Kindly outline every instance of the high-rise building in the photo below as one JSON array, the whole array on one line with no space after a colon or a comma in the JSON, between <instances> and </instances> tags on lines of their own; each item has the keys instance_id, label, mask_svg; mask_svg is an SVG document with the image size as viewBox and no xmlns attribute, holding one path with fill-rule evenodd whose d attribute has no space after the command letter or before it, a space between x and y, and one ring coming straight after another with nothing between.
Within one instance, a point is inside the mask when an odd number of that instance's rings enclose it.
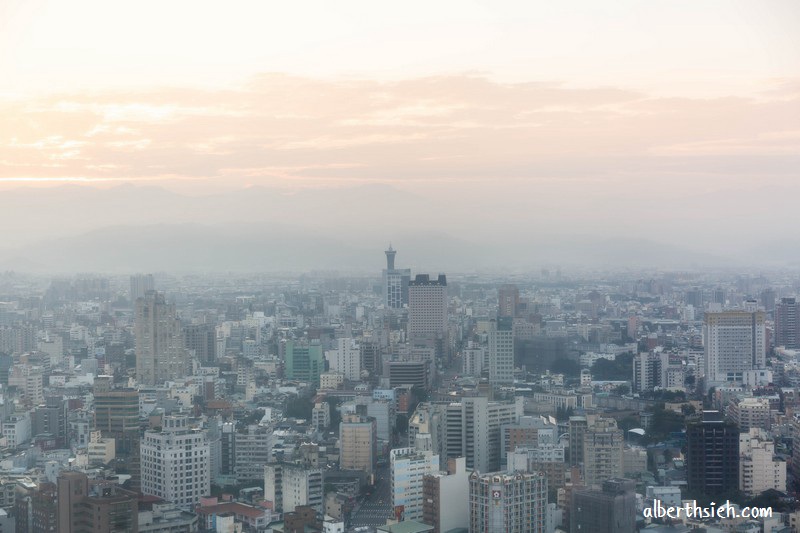
<instances>
[{"instance_id":1,"label":"high-rise building","mask_svg":"<svg viewBox=\"0 0 800 533\"><path fill-rule=\"evenodd\" d=\"M337 340L336 349L330 350L326 350L325 357L328 362L330 371L342 374L347 380L355 382L360 381L361 363L361 351L357 343L352 338L341 338Z\"/></svg>"},{"instance_id":2,"label":"high-rise building","mask_svg":"<svg viewBox=\"0 0 800 533\"><path fill-rule=\"evenodd\" d=\"M568 452L569 462L570 466L580 466L584 461L584 450L583 445L584 439L584 435L588 428L589 421L586 416L577 415L569 417L568 426L568 435L569 441Z\"/></svg>"},{"instance_id":3,"label":"high-rise building","mask_svg":"<svg viewBox=\"0 0 800 533\"><path fill-rule=\"evenodd\" d=\"M186 415L163 416L161 430L146 430L141 446L141 483L142 493L158 497L171 502L184 509L193 509L201 497L207 496L210 492L210 447L205 431L190 427Z\"/></svg>"},{"instance_id":4,"label":"high-rise building","mask_svg":"<svg viewBox=\"0 0 800 533\"><path fill-rule=\"evenodd\" d=\"M67 407L63 398L59 396L48 396L45 400L45 404L37 407L33 413L32 422L32 432L34 436L48 434L55 437L57 447L63 447L68 444L67 433Z\"/></svg>"},{"instance_id":5,"label":"high-rise building","mask_svg":"<svg viewBox=\"0 0 800 533\"><path fill-rule=\"evenodd\" d=\"M800 305L795 298L781 298L780 302L776 304L774 309L775 329L774 346L782 346L791 349L796 349L800 348Z\"/></svg>"},{"instance_id":6,"label":"high-rise building","mask_svg":"<svg viewBox=\"0 0 800 533\"><path fill-rule=\"evenodd\" d=\"M382 362L380 346L378 342L361 340L359 343L359 347L361 352L361 364L363 369L368 371L372 375L379 375L382 371L383 366Z\"/></svg>"},{"instance_id":7,"label":"high-rise building","mask_svg":"<svg viewBox=\"0 0 800 533\"><path fill-rule=\"evenodd\" d=\"M144 297L136 299L134 328L137 370L137 379L141 385L154 385L186 376L190 369L190 361L183 337L181 324L177 317L174 305L167 304L163 295L151 290Z\"/></svg>"},{"instance_id":8,"label":"high-rise building","mask_svg":"<svg viewBox=\"0 0 800 533\"><path fill-rule=\"evenodd\" d=\"M362 470L369 474L374 473L377 457L377 431L375 419L358 415L346 415L341 419L339 431L340 463L340 469L347 470Z\"/></svg>"},{"instance_id":9,"label":"high-rise building","mask_svg":"<svg viewBox=\"0 0 800 533\"><path fill-rule=\"evenodd\" d=\"M598 418L586 430L583 435L584 480L587 486L599 486L603 481L613 478L621 478L623 474L623 461L624 435L622 430L618 428L616 421L611 418Z\"/></svg>"},{"instance_id":10,"label":"high-rise building","mask_svg":"<svg viewBox=\"0 0 800 533\"><path fill-rule=\"evenodd\" d=\"M545 529L547 497L547 482L542 473L500 472L481 474L474 471L469 477L470 491L470 523L469 528L470 532L493 533L543 533Z\"/></svg>"},{"instance_id":11,"label":"high-rise building","mask_svg":"<svg viewBox=\"0 0 800 533\"><path fill-rule=\"evenodd\" d=\"M644 352L635 355L633 362L633 379L632 383L634 392L650 391L656 388L672 390L684 390L684 370L680 358L673 359L670 353L662 351Z\"/></svg>"},{"instance_id":12,"label":"high-rise building","mask_svg":"<svg viewBox=\"0 0 800 533\"><path fill-rule=\"evenodd\" d=\"M117 467L119 471L128 473L131 477L132 488L138 490L140 486L140 456L139 405L139 394L137 390L128 388L114 389L111 376L98 376L95 380L93 393L94 399L94 417L95 429L101 432L102 438L114 438Z\"/></svg>"},{"instance_id":13,"label":"high-rise building","mask_svg":"<svg viewBox=\"0 0 800 533\"><path fill-rule=\"evenodd\" d=\"M704 411L700 422L689 424L687 431L687 473L688 489L692 495L702 495L708 497L719 496L738 487L739 467L739 429L735 424L725 421L720 411Z\"/></svg>"},{"instance_id":14,"label":"high-rise building","mask_svg":"<svg viewBox=\"0 0 800 533\"><path fill-rule=\"evenodd\" d=\"M514 346L513 319L508 317L503 317L491 321L488 338L489 383L493 386L513 383L514 377Z\"/></svg>"},{"instance_id":15,"label":"high-rise building","mask_svg":"<svg viewBox=\"0 0 800 533\"><path fill-rule=\"evenodd\" d=\"M38 488L32 493L31 500L30 529L31 533L53 533L58 531L58 508L57 501L58 491L56 485L52 483L46 482L40 484Z\"/></svg>"},{"instance_id":16,"label":"high-rise building","mask_svg":"<svg viewBox=\"0 0 800 533\"><path fill-rule=\"evenodd\" d=\"M43 384L44 368L38 365L20 364L16 364L11 367L8 380L8 385L16 387L21 394L21 398L25 406L32 408L42 404L44 400Z\"/></svg>"},{"instance_id":17,"label":"high-rise building","mask_svg":"<svg viewBox=\"0 0 800 533\"><path fill-rule=\"evenodd\" d=\"M137 299L144 298L147 293L155 290L155 286L154 279L152 274L138 274L130 276L130 291L129 295L132 303L135 303Z\"/></svg>"},{"instance_id":18,"label":"high-rise building","mask_svg":"<svg viewBox=\"0 0 800 533\"><path fill-rule=\"evenodd\" d=\"M486 365L486 349L472 341L468 341L468 345L462 352L463 361L462 372L466 375L477 377L481 376Z\"/></svg>"},{"instance_id":19,"label":"high-rise building","mask_svg":"<svg viewBox=\"0 0 800 533\"><path fill-rule=\"evenodd\" d=\"M431 363L428 361L387 361L390 384L391 388L406 386L427 388L430 383L430 371Z\"/></svg>"},{"instance_id":20,"label":"high-rise building","mask_svg":"<svg viewBox=\"0 0 800 533\"><path fill-rule=\"evenodd\" d=\"M398 512L402 510L403 520L423 520L423 477L439 471L439 456L434 454L432 450L423 450L413 447L397 448L390 451L391 495L393 508Z\"/></svg>"},{"instance_id":21,"label":"high-rise building","mask_svg":"<svg viewBox=\"0 0 800 533\"><path fill-rule=\"evenodd\" d=\"M570 533L634 533L636 529L636 505L635 482L631 480L618 478L604 481L601 489L579 489L572 492L570 510Z\"/></svg>"},{"instance_id":22,"label":"high-rise building","mask_svg":"<svg viewBox=\"0 0 800 533\"><path fill-rule=\"evenodd\" d=\"M712 303L717 304L722 307L724 307L726 303L726 294L724 289L720 287L716 287L712 292Z\"/></svg>"},{"instance_id":23,"label":"high-rise building","mask_svg":"<svg viewBox=\"0 0 800 533\"><path fill-rule=\"evenodd\" d=\"M767 490L786 491L786 461L776 458L774 444L763 429L753 428L746 432L741 433L739 439L740 472L739 479L739 489L748 496L756 496Z\"/></svg>"},{"instance_id":24,"label":"high-rise building","mask_svg":"<svg viewBox=\"0 0 800 533\"><path fill-rule=\"evenodd\" d=\"M303 341L290 340L285 341L285 377L288 379L298 380L310 383L318 387L320 384L320 375L324 370L324 365L322 348L319 340Z\"/></svg>"},{"instance_id":25,"label":"high-rise building","mask_svg":"<svg viewBox=\"0 0 800 533\"><path fill-rule=\"evenodd\" d=\"M754 428L770 430L771 426L772 415L769 398L763 397L746 397L731 401L726 410L726 414L729 419L736 424L741 432L747 432Z\"/></svg>"},{"instance_id":26,"label":"high-rise building","mask_svg":"<svg viewBox=\"0 0 800 533\"><path fill-rule=\"evenodd\" d=\"M184 327L184 339L186 347L201 364L206 365L216 362L216 351L217 343L215 326L212 324L195 324Z\"/></svg>"},{"instance_id":27,"label":"high-rise building","mask_svg":"<svg viewBox=\"0 0 800 533\"><path fill-rule=\"evenodd\" d=\"M703 293L701 289L695 287L691 289L686 291L684 301L686 305L690 305L699 310L703 309Z\"/></svg>"},{"instance_id":28,"label":"high-rise building","mask_svg":"<svg viewBox=\"0 0 800 533\"><path fill-rule=\"evenodd\" d=\"M426 274L419 274L409 283L408 326L408 338L411 343L432 343L436 348L437 356L442 357L449 346L448 335L448 306L447 283L445 274L440 274L437 279L432 279Z\"/></svg>"},{"instance_id":29,"label":"high-rise building","mask_svg":"<svg viewBox=\"0 0 800 533\"><path fill-rule=\"evenodd\" d=\"M516 424L523 413L523 397L518 397L512 402L489 401L487 397L465 397L457 401L444 404L428 403L419 404L409 423L409 440L419 433L427 433L431 435L433 450L440 455L441 462L451 458L465 457L467 469L485 472L497 471L501 468L502 428L507 425Z\"/></svg>"},{"instance_id":30,"label":"high-rise building","mask_svg":"<svg viewBox=\"0 0 800 533\"><path fill-rule=\"evenodd\" d=\"M262 479L263 475L262 465L271 460L273 447L273 427L262 425L248 425L244 431L237 431L234 435L235 462L234 471L238 483L250 482Z\"/></svg>"},{"instance_id":31,"label":"high-rise building","mask_svg":"<svg viewBox=\"0 0 800 533\"><path fill-rule=\"evenodd\" d=\"M387 268L382 271L382 290L385 307L392 309L401 309L409 303L409 291L410 269L399 269L395 268L395 257L397 252L391 246L385 251L387 263Z\"/></svg>"},{"instance_id":32,"label":"high-rise building","mask_svg":"<svg viewBox=\"0 0 800 533\"><path fill-rule=\"evenodd\" d=\"M517 314L520 298L518 286L511 284L504 284L498 290L498 317L515 317Z\"/></svg>"},{"instance_id":33,"label":"high-rise building","mask_svg":"<svg viewBox=\"0 0 800 533\"><path fill-rule=\"evenodd\" d=\"M765 312L756 309L752 303L746 309L706 312L704 320L704 341L705 347L704 360L706 389L730 383L743 382L745 371L764 368L766 363L766 343Z\"/></svg>"},{"instance_id":34,"label":"high-rise building","mask_svg":"<svg viewBox=\"0 0 800 533\"><path fill-rule=\"evenodd\" d=\"M323 513L324 485L324 475L322 470L317 468L310 468L304 465L280 462L274 462L264 465L265 500L272 502L274 511L278 513L293 512L297 506L311 506L319 513Z\"/></svg>"},{"instance_id":35,"label":"high-rise building","mask_svg":"<svg viewBox=\"0 0 800 533\"><path fill-rule=\"evenodd\" d=\"M425 475L423 479L423 522L434 527L433 533L444 533L458 529L467 529L469 525L469 475L467 471L465 457L448 459L447 470Z\"/></svg>"},{"instance_id":36,"label":"high-rise building","mask_svg":"<svg viewBox=\"0 0 800 533\"><path fill-rule=\"evenodd\" d=\"M776 304L776 299L777 295L776 291L772 288L765 288L760 294L759 299L760 305L764 308L766 312L770 313L774 311Z\"/></svg>"},{"instance_id":37,"label":"high-rise building","mask_svg":"<svg viewBox=\"0 0 800 533\"><path fill-rule=\"evenodd\" d=\"M130 533L138 533L138 498L136 493L124 490L115 483L103 482L90 484L88 477L83 473L74 470L60 473L57 480L58 533L105 533L109 532Z\"/></svg>"}]
</instances>

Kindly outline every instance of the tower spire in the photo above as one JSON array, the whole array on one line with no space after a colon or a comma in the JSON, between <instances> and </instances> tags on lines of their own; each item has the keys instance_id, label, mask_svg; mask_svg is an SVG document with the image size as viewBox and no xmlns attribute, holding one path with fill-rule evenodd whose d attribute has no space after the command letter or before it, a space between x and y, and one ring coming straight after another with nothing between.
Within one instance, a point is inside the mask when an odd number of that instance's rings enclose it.
<instances>
[{"instance_id":1,"label":"tower spire","mask_svg":"<svg viewBox=\"0 0 800 533\"><path fill-rule=\"evenodd\" d=\"M392 247L391 242L389 248L385 251L387 262L387 270L395 270L395 261L396 251Z\"/></svg>"}]
</instances>

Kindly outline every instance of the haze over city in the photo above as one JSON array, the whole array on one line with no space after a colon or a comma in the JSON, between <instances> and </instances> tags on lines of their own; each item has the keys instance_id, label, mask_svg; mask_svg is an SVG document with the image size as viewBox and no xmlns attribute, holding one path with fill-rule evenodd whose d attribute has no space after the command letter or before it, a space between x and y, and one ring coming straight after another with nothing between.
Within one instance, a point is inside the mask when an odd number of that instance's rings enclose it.
<instances>
[{"instance_id":1,"label":"haze over city","mask_svg":"<svg viewBox=\"0 0 800 533\"><path fill-rule=\"evenodd\" d=\"M5 2L0 17L0 139L0 189L5 199L0 221L9 231L0 247L0 268L89 270L92 262L68 252L97 235L113 241L155 232L187 243L207 235L230 236L229 269L318 268L302 250L317 245L350 252L336 260L343 269L357 268L369 252L389 240L402 243L412 264L445 268L537 268L546 263L683 267L728 265L782 267L798 261L793 216L800 164L800 53L796 33L800 10L796 2L575 2L570 4L461 2L409 3L392 7L366 2L235 3L223 9L210 3L148 2L113 7L103 2L62 3ZM248 263L247 240L277 243L281 239L306 245ZM95 264L103 270L122 270L141 253L133 239L127 256L108 256ZM62 267L48 264L42 248L63 245ZM199 269L201 264L164 258L170 268ZM209 270L226 269L208 257ZM483 246L492 254L466 253ZM143 270L158 267L139 258Z\"/></svg>"},{"instance_id":2,"label":"haze over city","mask_svg":"<svg viewBox=\"0 0 800 533\"><path fill-rule=\"evenodd\" d=\"M800 3L796 0L485 0L111 1L0 0L0 533L800 533L800 236L796 219L800 192Z\"/></svg>"}]
</instances>

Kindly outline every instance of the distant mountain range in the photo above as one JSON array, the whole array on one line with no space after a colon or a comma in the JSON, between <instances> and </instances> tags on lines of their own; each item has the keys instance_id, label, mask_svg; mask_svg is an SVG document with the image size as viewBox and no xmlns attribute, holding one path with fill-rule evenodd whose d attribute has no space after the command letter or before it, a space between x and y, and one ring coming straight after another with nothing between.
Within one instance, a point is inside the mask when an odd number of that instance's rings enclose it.
<instances>
[{"instance_id":1,"label":"distant mountain range","mask_svg":"<svg viewBox=\"0 0 800 533\"><path fill-rule=\"evenodd\" d=\"M800 242L743 247L728 253L702 253L687 247L639 237L609 237L601 222L595 227L584 226L580 233L560 224L524 223L524 216L506 224L496 204L447 207L446 202L404 192L385 185L301 191L293 194L269 188L252 188L208 196L185 196L156 187L127 185L108 189L72 186L47 189L20 189L1 192L0 227L6 228L0 247L0 269L48 272L90 271L97 272L121 272L163 270L190 271L304 271L316 269L367 272L378 272L384 265L383 251L390 242L398 249L397 264L421 272L454 271L466 272L484 269L526 271L546 265L649 268L737 267L762 263L770 266L800 262Z\"/></svg>"}]
</instances>

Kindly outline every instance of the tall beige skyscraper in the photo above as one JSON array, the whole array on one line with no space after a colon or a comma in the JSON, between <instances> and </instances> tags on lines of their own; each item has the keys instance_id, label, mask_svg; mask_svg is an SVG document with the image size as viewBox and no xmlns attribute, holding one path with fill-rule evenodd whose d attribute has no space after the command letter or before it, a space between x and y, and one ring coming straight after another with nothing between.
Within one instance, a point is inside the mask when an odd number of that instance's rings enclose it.
<instances>
[{"instance_id":1,"label":"tall beige skyscraper","mask_svg":"<svg viewBox=\"0 0 800 533\"><path fill-rule=\"evenodd\" d=\"M756 303L748 300L743 309L707 312L704 317L704 347L705 385L706 389L726 384L743 382L746 371L765 368L766 362L766 341L765 312L757 308Z\"/></svg>"},{"instance_id":2,"label":"tall beige skyscraper","mask_svg":"<svg viewBox=\"0 0 800 533\"><path fill-rule=\"evenodd\" d=\"M509 317L501 317L490 322L488 359L489 373L489 381L492 386L513 383L514 377L514 342L513 319Z\"/></svg>"},{"instance_id":3,"label":"tall beige skyscraper","mask_svg":"<svg viewBox=\"0 0 800 533\"><path fill-rule=\"evenodd\" d=\"M370 475L374 472L377 453L377 435L376 422L374 418L352 414L344 416L339 427L340 445L340 468L344 470L363 470Z\"/></svg>"},{"instance_id":4,"label":"tall beige skyscraper","mask_svg":"<svg viewBox=\"0 0 800 533\"><path fill-rule=\"evenodd\" d=\"M610 418L599 418L584 432L583 439L584 476L586 486L600 486L605 480L622 477L623 469L623 458L624 440L623 431L619 429L615 420Z\"/></svg>"},{"instance_id":5,"label":"tall beige skyscraper","mask_svg":"<svg viewBox=\"0 0 800 533\"><path fill-rule=\"evenodd\" d=\"M418 274L409 284L408 325L408 340L413 345L434 348L438 360L449 356L448 322L448 299L446 275L440 274L436 280L425 274Z\"/></svg>"},{"instance_id":6,"label":"tall beige skyscraper","mask_svg":"<svg viewBox=\"0 0 800 533\"><path fill-rule=\"evenodd\" d=\"M155 291L149 291L144 297L136 300L134 332L135 338L137 380L143 385L153 385L187 376L190 366L189 353L185 346L180 322L177 318L174 305L166 303L164 295Z\"/></svg>"},{"instance_id":7,"label":"tall beige skyscraper","mask_svg":"<svg viewBox=\"0 0 800 533\"><path fill-rule=\"evenodd\" d=\"M447 283L445 274L440 274L437 279L432 279L426 274L418 274L414 280L409 283L409 301L408 334L411 339L442 336L446 331L447 327Z\"/></svg>"}]
</instances>

